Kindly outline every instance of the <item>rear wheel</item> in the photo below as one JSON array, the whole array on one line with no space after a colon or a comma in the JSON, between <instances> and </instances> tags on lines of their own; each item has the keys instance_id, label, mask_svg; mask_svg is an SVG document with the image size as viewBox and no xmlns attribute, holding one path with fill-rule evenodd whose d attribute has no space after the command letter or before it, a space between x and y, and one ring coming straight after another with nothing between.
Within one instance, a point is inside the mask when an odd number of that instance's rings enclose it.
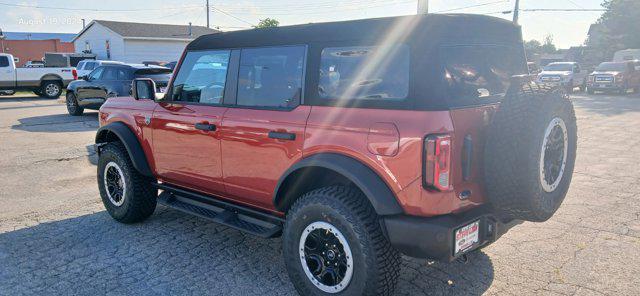
<instances>
[{"instance_id":1,"label":"rear wheel","mask_svg":"<svg viewBox=\"0 0 640 296\"><path fill-rule=\"evenodd\" d=\"M46 81L41 84L43 85L42 86L40 91L46 98L50 98L52 99L57 98L61 95L62 91L62 87L59 81Z\"/></svg>"},{"instance_id":2,"label":"rear wheel","mask_svg":"<svg viewBox=\"0 0 640 296\"><path fill-rule=\"evenodd\" d=\"M100 193L103 203L109 214L116 220L123 223L133 223L142 221L149 217L154 211L157 203L157 190L151 186L152 179L141 175L133 166L126 149L120 142L113 142L105 145L101 150L98 165L97 181L98 181Z\"/></svg>"},{"instance_id":3,"label":"rear wheel","mask_svg":"<svg viewBox=\"0 0 640 296\"><path fill-rule=\"evenodd\" d=\"M80 107L78 104L77 99L73 93L69 92L66 95L66 106L69 114L73 116L80 116L83 114L84 108Z\"/></svg>"},{"instance_id":4,"label":"rear wheel","mask_svg":"<svg viewBox=\"0 0 640 296\"><path fill-rule=\"evenodd\" d=\"M400 267L400 255L389 243L383 234L377 215L362 193L354 188L339 186L331 186L312 191L304 195L296 202L287 215L287 219L283 233L283 253L286 265L291 281L301 295L329 295L339 293L343 295L388 295L392 293L396 285Z\"/></svg>"}]
</instances>

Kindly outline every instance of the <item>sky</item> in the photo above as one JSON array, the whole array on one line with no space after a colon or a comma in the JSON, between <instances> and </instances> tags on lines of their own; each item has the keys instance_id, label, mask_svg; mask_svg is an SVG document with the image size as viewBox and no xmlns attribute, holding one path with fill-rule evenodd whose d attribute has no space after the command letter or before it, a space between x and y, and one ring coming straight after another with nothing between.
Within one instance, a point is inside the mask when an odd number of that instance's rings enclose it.
<instances>
[{"instance_id":1,"label":"sky","mask_svg":"<svg viewBox=\"0 0 640 296\"><path fill-rule=\"evenodd\" d=\"M76 33L82 29L82 18L88 23L94 19L152 23L185 24L206 25L206 17L205 0L153 0L137 1L129 0L83 1L61 0L0 0L0 29L6 31L37 32ZM248 28L265 18L274 18L284 25L415 14L418 0L253 0L210 0L211 6L210 23L224 31ZM557 46L563 48L580 45L585 41L589 26L597 20L602 12L525 12L521 12L520 23L522 27L525 40L543 40L545 36L552 35ZM440 12L455 9L453 12L489 14L493 16L511 19L513 15L499 13L513 8L514 0L430 0L429 8L430 12ZM604 0L521 0L521 9L545 8L576 9L578 8L598 9ZM36 8L32 6L59 8ZM458 8L477 6L465 9Z\"/></svg>"}]
</instances>

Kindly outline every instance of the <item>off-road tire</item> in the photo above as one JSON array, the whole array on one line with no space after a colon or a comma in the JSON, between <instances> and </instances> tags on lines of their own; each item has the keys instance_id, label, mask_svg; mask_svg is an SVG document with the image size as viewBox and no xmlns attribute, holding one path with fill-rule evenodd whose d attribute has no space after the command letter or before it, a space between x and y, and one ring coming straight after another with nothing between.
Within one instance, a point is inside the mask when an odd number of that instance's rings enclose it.
<instances>
[{"instance_id":1,"label":"off-road tire","mask_svg":"<svg viewBox=\"0 0 640 296\"><path fill-rule=\"evenodd\" d=\"M76 97L72 92L68 92L66 95L66 105L68 113L73 116L80 116L84 113L84 108L80 107L78 104Z\"/></svg>"},{"instance_id":2,"label":"off-road tire","mask_svg":"<svg viewBox=\"0 0 640 296\"><path fill-rule=\"evenodd\" d=\"M509 218L540 222L548 220L557 210L566 196L571 180L575 162L577 141L577 127L573 104L560 88L552 88L547 85L525 84L517 93L508 95L502 103L492 122L485 147L485 179L489 201L497 213ZM560 173L560 180L552 191L544 190L540 167L543 143L548 126L556 118L562 119L566 127L567 137L566 163L564 167L564 173Z\"/></svg>"},{"instance_id":3,"label":"off-road tire","mask_svg":"<svg viewBox=\"0 0 640 296\"><path fill-rule=\"evenodd\" d=\"M142 175L134 168L126 149L122 143L118 142L111 142L100 148L100 154L98 164L97 176L101 198L109 214L117 221L128 224L133 223L140 222L152 215L156 207L157 201L157 190L151 185L152 179ZM124 197L124 201L122 205L116 206L108 197L104 179L104 172L106 165L111 162L115 162L121 169L126 183Z\"/></svg>"},{"instance_id":4,"label":"off-road tire","mask_svg":"<svg viewBox=\"0 0 640 296\"><path fill-rule=\"evenodd\" d=\"M362 193L358 190L350 187L338 186L329 186L309 192L299 198L288 212L283 234L283 250L285 263L291 280L298 292L302 295L331 295L317 288L309 279L303 269L299 251L299 245L302 233L307 226L316 221L331 223L345 236L353 255L353 276L345 289L338 294L343 295L392 295L396 285L400 269L400 255L389 243L382 231L379 218L371 205Z\"/></svg>"},{"instance_id":5,"label":"off-road tire","mask_svg":"<svg viewBox=\"0 0 640 296\"><path fill-rule=\"evenodd\" d=\"M53 81L44 81L41 86L41 88L39 91L41 94L43 96L50 99L57 99L62 93L62 86L60 82L59 81L55 81L51 80ZM57 87L57 91L53 93L48 93L47 90L48 87L53 87L53 86Z\"/></svg>"}]
</instances>

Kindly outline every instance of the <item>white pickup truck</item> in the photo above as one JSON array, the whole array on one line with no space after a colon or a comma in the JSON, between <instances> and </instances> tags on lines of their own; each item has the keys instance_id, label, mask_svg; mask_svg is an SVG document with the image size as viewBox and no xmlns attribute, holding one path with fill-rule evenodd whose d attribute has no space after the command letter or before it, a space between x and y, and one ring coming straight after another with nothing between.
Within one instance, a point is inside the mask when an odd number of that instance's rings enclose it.
<instances>
[{"instance_id":1,"label":"white pickup truck","mask_svg":"<svg viewBox=\"0 0 640 296\"><path fill-rule=\"evenodd\" d=\"M552 63L544 67L542 72L538 74L538 82L543 83L552 84L558 86L566 87L567 92L572 93L575 87L579 87L582 92L586 89L587 79L589 73L581 68L580 65L574 62L555 62L557 63Z\"/></svg>"},{"instance_id":2,"label":"white pickup truck","mask_svg":"<svg viewBox=\"0 0 640 296\"><path fill-rule=\"evenodd\" d=\"M0 92L7 93L11 93L21 90L32 91L36 94L50 98L58 98L61 94L63 89L72 81L77 79L77 73L75 68L71 67L59 68L49 67L27 68L16 68L13 55L0 53Z\"/></svg>"}]
</instances>

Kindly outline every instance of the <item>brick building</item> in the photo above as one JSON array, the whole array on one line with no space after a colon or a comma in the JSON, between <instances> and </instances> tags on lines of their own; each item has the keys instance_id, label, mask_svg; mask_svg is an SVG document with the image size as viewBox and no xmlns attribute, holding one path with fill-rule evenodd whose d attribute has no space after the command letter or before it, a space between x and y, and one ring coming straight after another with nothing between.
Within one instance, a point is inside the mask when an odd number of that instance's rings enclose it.
<instances>
[{"instance_id":1,"label":"brick building","mask_svg":"<svg viewBox=\"0 0 640 296\"><path fill-rule=\"evenodd\" d=\"M50 39L46 40L0 40L1 52L11 54L20 60L15 64L19 67L24 65L27 61L38 60L38 61L43 59L46 52L52 52L71 53L75 52L74 44L70 42L63 42L58 39Z\"/></svg>"}]
</instances>

